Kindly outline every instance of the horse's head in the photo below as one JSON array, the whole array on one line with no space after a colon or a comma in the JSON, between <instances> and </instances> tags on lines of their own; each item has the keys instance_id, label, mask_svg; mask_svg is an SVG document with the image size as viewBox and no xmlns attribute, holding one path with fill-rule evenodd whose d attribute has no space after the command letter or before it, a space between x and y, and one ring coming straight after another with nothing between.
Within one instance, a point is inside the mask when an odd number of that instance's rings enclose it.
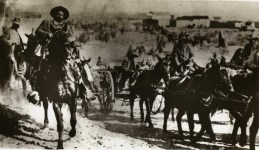
<instances>
[{"instance_id":1,"label":"horse's head","mask_svg":"<svg viewBox=\"0 0 259 150\"><path fill-rule=\"evenodd\" d=\"M39 45L39 41L36 36L37 35L30 34L26 34L24 35L28 38L27 42L26 46L27 44L25 52L25 56L27 60L33 58L31 57L35 56L40 47Z\"/></svg>"},{"instance_id":2,"label":"horse's head","mask_svg":"<svg viewBox=\"0 0 259 150\"><path fill-rule=\"evenodd\" d=\"M215 64L207 68L207 69L205 73L208 80L211 85L209 86L213 89L217 89L225 91L229 91L233 90L233 87L231 82L230 77L229 71L225 67L221 67L221 65L219 64Z\"/></svg>"},{"instance_id":3,"label":"horse's head","mask_svg":"<svg viewBox=\"0 0 259 150\"><path fill-rule=\"evenodd\" d=\"M60 30L56 32L55 32L48 46L49 50L50 57L51 61L58 62L64 62L66 60L71 58L73 50L73 46L71 44L68 39L68 34L65 32L61 30Z\"/></svg>"},{"instance_id":4,"label":"horse's head","mask_svg":"<svg viewBox=\"0 0 259 150\"><path fill-rule=\"evenodd\" d=\"M169 71L168 66L170 65L163 60L165 59L160 59L158 56L159 61L155 66L153 71L154 71L155 76L157 80L159 80L163 79L166 84L168 83L169 79Z\"/></svg>"}]
</instances>

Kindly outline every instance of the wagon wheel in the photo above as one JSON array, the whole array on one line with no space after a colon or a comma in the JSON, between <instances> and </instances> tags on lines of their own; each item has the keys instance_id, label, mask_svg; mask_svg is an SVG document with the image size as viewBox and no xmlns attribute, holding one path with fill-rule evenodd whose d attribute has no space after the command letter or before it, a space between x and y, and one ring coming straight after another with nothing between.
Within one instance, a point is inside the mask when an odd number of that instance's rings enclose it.
<instances>
[{"instance_id":1,"label":"wagon wheel","mask_svg":"<svg viewBox=\"0 0 259 150\"><path fill-rule=\"evenodd\" d=\"M101 76L102 76L100 87L101 85L101 91L100 95L102 99L104 111L107 112L111 111L113 107L114 101L115 103L114 89L114 85L113 78L110 72L108 71L104 71L106 72L101 72Z\"/></svg>"},{"instance_id":2,"label":"wagon wheel","mask_svg":"<svg viewBox=\"0 0 259 150\"><path fill-rule=\"evenodd\" d=\"M155 99L152 106L152 111L151 109L152 114L158 114L156 113L160 112L161 108L164 98L163 96L159 95L158 94L155 98Z\"/></svg>"}]
</instances>

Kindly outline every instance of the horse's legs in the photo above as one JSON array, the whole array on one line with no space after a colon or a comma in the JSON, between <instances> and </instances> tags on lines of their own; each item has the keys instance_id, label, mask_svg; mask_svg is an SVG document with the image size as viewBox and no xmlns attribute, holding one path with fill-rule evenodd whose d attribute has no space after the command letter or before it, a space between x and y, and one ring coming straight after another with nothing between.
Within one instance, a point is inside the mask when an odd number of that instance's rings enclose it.
<instances>
[{"instance_id":1,"label":"horse's legs","mask_svg":"<svg viewBox=\"0 0 259 150\"><path fill-rule=\"evenodd\" d=\"M240 140L239 142L240 146L244 146L247 142L247 136L246 131L247 123L248 119L244 118L240 113L235 111L231 111L231 114L235 117L238 127L236 128L241 127L241 135ZM232 136L233 141L236 137L236 134L235 134L233 135ZM235 129L235 127L233 128ZM234 132L234 130L232 131ZM235 131L236 133L237 131ZM239 129L236 129L237 130Z\"/></svg>"},{"instance_id":2,"label":"horse's legs","mask_svg":"<svg viewBox=\"0 0 259 150\"><path fill-rule=\"evenodd\" d=\"M59 107L59 105L55 102L53 102L53 109L56 117L57 123L57 129L59 137L58 140L58 147L56 148L61 149L63 149L63 141L62 137L64 125L63 127L63 115L61 111L61 107Z\"/></svg>"},{"instance_id":3,"label":"horse's legs","mask_svg":"<svg viewBox=\"0 0 259 150\"><path fill-rule=\"evenodd\" d=\"M212 127L212 123L210 117L210 113L209 112L205 112L204 115L205 118L203 119L205 119L204 122L204 123L206 127L207 132L210 134L210 139L213 143L214 142L216 141L216 137Z\"/></svg>"},{"instance_id":4,"label":"horse's legs","mask_svg":"<svg viewBox=\"0 0 259 150\"><path fill-rule=\"evenodd\" d=\"M89 109L87 100L82 100L81 106L84 112L85 117L88 117L88 113Z\"/></svg>"},{"instance_id":5,"label":"horse's legs","mask_svg":"<svg viewBox=\"0 0 259 150\"><path fill-rule=\"evenodd\" d=\"M142 97L139 101L140 111L141 119L141 123L144 123L144 116L143 105L144 101Z\"/></svg>"},{"instance_id":6,"label":"horse's legs","mask_svg":"<svg viewBox=\"0 0 259 150\"><path fill-rule=\"evenodd\" d=\"M183 136L183 132L181 124L182 117L185 113L185 110L183 110L179 109L176 119L179 133L179 134L182 139L184 135Z\"/></svg>"},{"instance_id":7,"label":"horse's legs","mask_svg":"<svg viewBox=\"0 0 259 150\"><path fill-rule=\"evenodd\" d=\"M201 124L201 128L198 134L197 135L196 139L191 142L194 142L199 141L202 137L202 136L204 133L206 129L205 122L205 118L203 114L201 113L197 114L199 115L199 119Z\"/></svg>"},{"instance_id":8,"label":"horse's legs","mask_svg":"<svg viewBox=\"0 0 259 150\"><path fill-rule=\"evenodd\" d=\"M69 135L70 137L74 137L76 134L76 122L77 124L76 115L76 111L77 103L76 99L73 99L70 106L70 110L71 118L70 117L71 131L70 130Z\"/></svg>"},{"instance_id":9,"label":"horse's legs","mask_svg":"<svg viewBox=\"0 0 259 150\"><path fill-rule=\"evenodd\" d=\"M135 93L132 89L130 92L130 100L129 98L130 104L130 109L131 113L130 111L130 116L131 120L134 120L133 108L134 106L135 97Z\"/></svg>"},{"instance_id":10,"label":"horse's legs","mask_svg":"<svg viewBox=\"0 0 259 150\"><path fill-rule=\"evenodd\" d=\"M187 111L188 125L189 123L190 137L190 141L194 140L193 139L194 129L194 122L193 118L194 116L193 115L195 114L188 112Z\"/></svg>"},{"instance_id":11,"label":"horse's legs","mask_svg":"<svg viewBox=\"0 0 259 150\"><path fill-rule=\"evenodd\" d=\"M163 131L166 132L167 130L167 122L170 112L171 108L169 107L165 107L164 110L164 118Z\"/></svg>"},{"instance_id":12,"label":"horse's legs","mask_svg":"<svg viewBox=\"0 0 259 150\"><path fill-rule=\"evenodd\" d=\"M234 123L234 126L231 137L232 143L234 146L237 142L237 134L239 126L240 126L239 121L236 120Z\"/></svg>"},{"instance_id":13,"label":"horse's legs","mask_svg":"<svg viewBox=\"0 0 259 150\"><path fill-rule=\"evenodd\" d=\"M251 124L250 131L250 150L255 150L255 141L258 130L258 126L259 128L258 124L258 120L259 118L255 116L254 115L252 126Z\"/></svg>"},{"instance_id":14,"label":"horse's legs","mask_svg":"<svg viewBox=\"0 0 259 150\"><path fill-rule=\"evenodd\" d=\"M45 96L44 98L42 98L44 110L45 117L44 120L44 128L47 128L49 123L48 114L48 100Z\"/></svg>"},{"instance_id":15,"label":"horse's legs","mask_svg":"<svg viewBox=\"0 0 259 150\"><path fill-rule=\"evenodd\" d=\"M148 98L143 99L145 100L145 104L147 113L146 116L146 120L149 124L149 127L153 128L154 127L151 120L151 111L150 104L149 100L151 99Z\"/></svg>"}]
</instances>

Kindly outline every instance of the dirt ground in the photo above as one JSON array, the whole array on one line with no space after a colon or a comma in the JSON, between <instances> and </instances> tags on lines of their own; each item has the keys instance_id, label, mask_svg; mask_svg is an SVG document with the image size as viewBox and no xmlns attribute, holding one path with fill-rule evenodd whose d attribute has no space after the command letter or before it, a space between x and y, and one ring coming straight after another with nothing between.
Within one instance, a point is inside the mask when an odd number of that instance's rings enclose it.
<instances>
[{"instance_id":1,"label":"dirt ground","mask_svg":"<svg viewBox=\"0 0 259 150\"><path fill-rule=\"evenodd\" d=\"M140 124L140 115L138 101L136 100L134 109L135 121L131 123L129 116L130 109L126 101L122 107L122 99L117 99L114 105L112 113L106 114L102 114L99 110L99 102L96 100L91 102L89 115L88 118L85 117L80 105L80 101L78 101L77 114L77 135L73 138L71 138L67 135L70 129L69 120L70 115L66 104L63 108L65 128L64 133L64 147L70 149L125 149L210 149L248 149L248 145L242 148L237 144L234 148L229 142L231 132L233 127L229 122L228 112L226 111L216 113L212 118L213 126L217 139L217 143L210 143L208 135L203 136L202 141L195 144L191 144L188 138L188 125L185 115L182 122L185 137L184 141L179 138L177 128L177 124L170 119L168 121L168 133L164 133L162 129L163 123L163 112L151 116L154 123L154 128L149 128L144 124ZM50 124L48 129L42 129L43 117L43 108L29 103L24 99L21 99L21 96L14 96L15 91L0 97L1 104L0 107L0 148L35 148L40 149L44 148L49 149L55 149L57 145L57 141L56 122L50 102L49 113ZM200 126L197 116L195 116L195 132L199 132ZM259 142L259 136L257 136L257 142Z\"/></svg>"}]
</instances>

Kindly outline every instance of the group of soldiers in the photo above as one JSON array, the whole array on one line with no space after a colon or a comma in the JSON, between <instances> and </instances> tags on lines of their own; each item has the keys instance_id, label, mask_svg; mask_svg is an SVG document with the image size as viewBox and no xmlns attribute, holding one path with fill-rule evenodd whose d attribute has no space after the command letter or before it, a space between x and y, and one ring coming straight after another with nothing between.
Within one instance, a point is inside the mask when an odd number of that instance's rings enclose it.
<instances>
[{"instance_id":1,"label":"group of soldiers","mask_svg":"<svg viewBox=\"0 0 259 150\"><path fill-rule=\"evenodd\" d=\"M44 84L44 78L46 77L51 61L59 58L52 58L55 54L51 54L48 48L49 41L51 40L53 36L56 32L61 31L67 33L69 28L66 20L69 18L69 12L66 8L61 6L54 7L56 8L51 9L50 14L53 19L51 20L43 20L35 31L35 36L40 46L39 51L40 49L40 56L41 62L39 67L40 69L36 71L35 76L36 76L37 84L35 90L40 93L39 91L44 90L40 88ZM12 24L10 28L4 31L4 34L0 37L2 42L3 40L7 46L8 44L11 48L11 51L8 57L10 57L14 67L11 77L12 78L19 72L19 68L22 57L25 63L25 49L26 45L24 44L20 35L18 32L18 28L20 27L21 19L19 18L14 18ZM75 51L71 54L70 58L74 60L71 70L78 70L77 73L73 74L74 78L77 78L81 76L79 66L75 65L73 64L78 64L78 60L80 60L79 53L76 48ZM87 97L87 88L80 79L79 88L79 96L85 100ZM31 92L28 96L28 99L33 99L36 97L35 92ZM68 43L70 47L77 47L74 41L71 41ZM44 94L44 91L40 92ZM7 79L10 81L12 79ZM93 99L93 97L88 98Z\"/></svg>"},{"instance_id":2,"label":"group of soldiers","mask_svg":"<svg viewBox=\"0 0 259 150\"><path fill-rule=\"evenodd\" d=\"M163 50L165 43L162 37L157 37L157 46L156 51L152 48L148 54L146 51L146 49L144 45L138 46L134 49L133 49L132 45L130 45L125 58L122 63L123 70L122 73L122 78L120 82L120 86L122 90L123 88L126 80L131 78L136 72L144 70L152 70L156 64L160 61L163 61L164 64L168 66L168 73L169 71L171 76L177 75L183 72L187 69L190 62L191 62L194 55L190 46L188 43L188 39L186 35L185 34L181 32L178 37L178 41L174 46L172 51L170 54L166 54ZM129 81L129 85L130 84L134 81Z\"/></svg>"}]
</instances>

